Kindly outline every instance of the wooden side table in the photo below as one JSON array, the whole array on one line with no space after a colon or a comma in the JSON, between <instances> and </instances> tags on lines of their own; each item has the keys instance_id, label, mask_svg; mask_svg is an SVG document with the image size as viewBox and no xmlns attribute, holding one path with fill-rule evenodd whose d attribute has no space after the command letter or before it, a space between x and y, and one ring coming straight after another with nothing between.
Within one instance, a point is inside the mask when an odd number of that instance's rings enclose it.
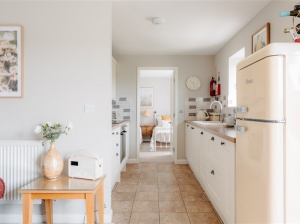
<instances>
[{"instance_id":1,"label":"wooden side table","mask_svg":"<svg viewBox=\"0 0 300 224\"><path fill-rule=\"evenodd\" d=\"M84 179L70 178L66 176L61 176L54 180L49 180L43 177L39 178L28 184L19 190L20 193L22 193L23 201L23 224L28 224L32 223L32 217L33 199L44 199L46 208L47 224L53 224L52 208L53 204L52 199L86 199L86 210L87 224L94 224L95 220L94 213L95 210L94 205L95 196L97 196L98 216L100 224L104 224L104 204L103 189L105 176L102 177L94 181Z\"/></svg>"},{"instance_id":2,"label":"wooden side table","mask_svg":"<svg viewBox=\"0 0 300 224\"><path fill-rule=\"evenodd\" d=\"M149 138L150 140L153 132L154 126L152 125L141 125L142 133L143 141L145 136L149 136Z\"/></svg>"}]
</instances>

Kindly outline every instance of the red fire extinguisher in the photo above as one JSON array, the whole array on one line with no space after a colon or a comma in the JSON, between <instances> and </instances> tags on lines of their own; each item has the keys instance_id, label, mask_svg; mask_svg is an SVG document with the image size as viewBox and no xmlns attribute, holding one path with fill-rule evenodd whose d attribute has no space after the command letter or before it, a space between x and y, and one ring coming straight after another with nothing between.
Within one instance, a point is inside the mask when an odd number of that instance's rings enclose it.
<instances>
[{"instance_id":1,"label":"red fire extinguisher","mask_svg":"<svg viewBox=\"0 0 300 224\"><path fill-rule=\"evenodd\" d=\"M221 95L221 84L218 83L216 87L216 95Z\"/></svg>"},{"instance_id":2,"label":"red fire extinguisher","mask_svg":"<svg viewBox=\"0 0 300 224\"><path fill-rule=\"evenodd\" d=\"M215 92L216 88L216 82L214 78L212 77L211 81L210 82L210 96L215 96L216 94L216 90Z\"/></svg>"}]
</instances>

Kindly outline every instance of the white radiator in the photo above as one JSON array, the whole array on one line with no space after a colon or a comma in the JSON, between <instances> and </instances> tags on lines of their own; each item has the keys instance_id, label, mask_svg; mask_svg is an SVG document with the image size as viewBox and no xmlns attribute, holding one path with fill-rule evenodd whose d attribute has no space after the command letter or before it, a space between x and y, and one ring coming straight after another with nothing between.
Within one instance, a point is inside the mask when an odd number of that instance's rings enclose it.
<instances>
[{"instance_id":1,"label":"white radiator","mask_svg":"<svg viewBox=\"0 0 300 224\"><path fill-rule=\"evenodd\" d=\"M44 152L44 147L42 141L0 141L0 177L4 180L6 189L5 190L4 198L0 200L0 204L20 203L21 198L21 194L18 193L18 190L25 185L42 175L41 163Z\"/></svg>"}]
</instances>

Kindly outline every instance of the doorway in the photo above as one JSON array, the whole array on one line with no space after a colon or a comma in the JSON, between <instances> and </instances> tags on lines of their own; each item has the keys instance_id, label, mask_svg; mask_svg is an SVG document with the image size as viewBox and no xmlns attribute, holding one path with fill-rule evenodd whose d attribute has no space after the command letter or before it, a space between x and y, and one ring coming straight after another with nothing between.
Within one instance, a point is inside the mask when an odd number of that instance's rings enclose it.
<instances>
[{"instance_id":1,"label":"doorway","mask_svg":"<svg viewBox=\"0 0 300 224\"><path fill-rule=\"evenodd\" d=\"M178 70L174 67L139 67L137 70L137 133L137 158L139 162L176 162L177 158L177 88Z\"/></svg>"}]
</instances>

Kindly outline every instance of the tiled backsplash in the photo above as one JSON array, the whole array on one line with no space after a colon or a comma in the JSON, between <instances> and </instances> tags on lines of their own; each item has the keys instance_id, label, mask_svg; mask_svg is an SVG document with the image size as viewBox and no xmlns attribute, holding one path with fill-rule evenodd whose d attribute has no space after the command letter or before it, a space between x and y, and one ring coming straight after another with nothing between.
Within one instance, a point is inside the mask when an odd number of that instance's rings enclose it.
<instances>
[{"instance_id":1,"label":"tiled backsplash","mask_svg":"<svg viewBox=\"0 0 300 224\"><path fill-rule=\"evenodd\" d=\"M226 96L220 96L218 97L206 97L186 98L185 101L185 120L196 120L196 116L197 112L201 109L205 110L209 110L210 108L211 103L216 100L220 102L221 103L223 108L222 111L224 120L226 116L234 116L234 109L236 108L232 107L228 108L227 105L228 105L227 101L228 97ZM213 109L218 112L220 112L220 107L218 104L214 104L212 109Z\"/></svg>"},{"instance_id":2,"label":"tiled backsplash","mask_svg":"<svg viewBox=\"0 0 300 224\"><path fill-rule=\"evenodd\" d=\"M117 97L117 99L116 100L112 100L112 112L115 112L117 121L118 120L130 120L131 116L131 102L130 98L126 97Z\"/></svg>"}]
</instances>

